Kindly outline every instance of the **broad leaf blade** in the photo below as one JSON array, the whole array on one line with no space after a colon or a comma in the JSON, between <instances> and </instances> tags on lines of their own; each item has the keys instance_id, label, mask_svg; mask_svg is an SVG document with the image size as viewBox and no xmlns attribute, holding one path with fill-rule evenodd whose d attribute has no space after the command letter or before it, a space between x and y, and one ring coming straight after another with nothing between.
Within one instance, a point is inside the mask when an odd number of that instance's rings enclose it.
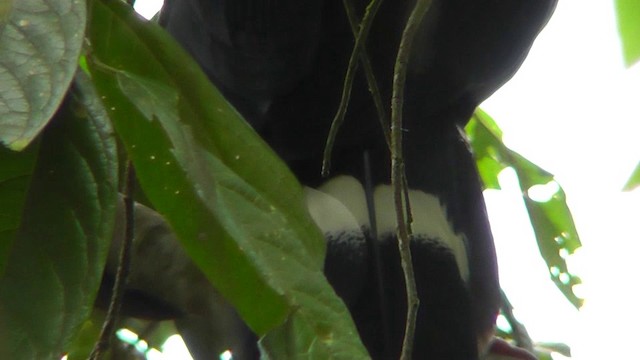
<instances>
[{"instance_id":1,"label":"broad leaf blade","mask_svg":"<svg viewBox=\"0 0 640 360\"><path fill-rule=\"evenodd\" d=\"M74 75L80 50L83 42L86 19L86 1L52 0L21 0L0 5L0 16L9 7L7 22L0 31L0 120L0 142L15 150L20 150L26 147L47 123L59 106Z\"/></svg>"},{"instance_id":2,"label":"broad leaf blade","mask_svg":"<svg viewBox=\"0 0 640 360\"><path fill-rule=\"evenodd\" d=\"M547 265L553 281L569 301L578 308L582 305L583 300L577 297L573 291L573 286L580 283L580 279L570 272L565 261L565 257L574 253L581 245L577 231L570 211L567 205L564 191L555 181L553 175L540 168L517 153L507 148L501 140L502 133L490 116L483 111L478 109L466 129L469 135L481 176L487 188L499 189L498 173L508 166L516 171L523 194L523 199L531 221L541 254ZM544 199L534 199L529 192L537 186L551 188L554 192Z\"/></svg>"},{"instance_id":3,"label":"broad leaf blade","mask_svg":"<svg viewBox=\"0 0 640 360\"><path fill-rule=\"evenodd\" d=\"M640 57L640 2L633 0L616 0L615 2L619 36L621 40L622 50L626 66L629 67L636 63Z\"/></svg>"},{"instance_id":4,"label":"broad leaf blade","mask_svg":"<svg viewBox=\"0 0 640 360\"><path fill-rule=\"evenodd\" d=\"M117 195L115 146L111 132L91 98L86 98L78 91L73 99L67 100L44 132L40 146L37 164L32 174L20 224L11 247L5 271L0 282L0 359L52 359L59 358L89 314L100 281L112 230Z\"/></svg>"},{"instance_id":5,"label":"broad leaf blade","mask_svg":"<svg viewBox=\"0 0 640 360\"><path fill-rule=\"evenodd\" d=\"M191 257L214 285L236 308L247 323L260 335L282 333L282 321L301 323L302 332L290 336L316 339L315 345L334 357L361 358L366 356L345 306L337 297L323 275L324 240L306 212L302 199L301 187L286 167L211 84L195 62L159 27L141 20L120 3L95 1L89 34L93 46L88 63L116 127L134 163L142 187L155 208L164 215ZM304 353L306 344L296 343L298 353Z\"/></svg>"}]
</instances>

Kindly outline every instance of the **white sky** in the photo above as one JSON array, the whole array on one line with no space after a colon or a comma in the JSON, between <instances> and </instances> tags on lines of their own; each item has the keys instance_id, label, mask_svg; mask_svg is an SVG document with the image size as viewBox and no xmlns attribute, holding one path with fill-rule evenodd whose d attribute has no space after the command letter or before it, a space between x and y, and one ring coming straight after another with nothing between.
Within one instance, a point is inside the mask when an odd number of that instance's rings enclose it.
<instances>
[{"instance_id":1,"label":"white sky","mask_svg":"<svg viewBox=\"0 0 640 360\"><path fill-rule=\"evenodd\" d=\"M489 191L486 196L498 251L502 283L516 309L516 315L526 326L535 341L565 342L573 348L573 359L629 359L635 349L640 311L635 305L640 289L637 279L640 270L638 232L637 224L640 220L640 191L621 193L621 189L640 157L638 142L640 123L637 118L637 98L640 94L640 65L628 70L624 68L616 30L612 0L560 0L554 16L535 44L527 60L515 77L482 106L503 128L507 145L555 175L565 190L584 245L579 254L570 259L571 270L582 277L584 284L580 290L587 302L580 312L574 310L549 279L544 263L539 256L534 237L512 172L506 171L501 177L503 191ZM141 8L148 0L138 0L139 11L150 17L158 7Z\"/></svg>"}]
</instances>

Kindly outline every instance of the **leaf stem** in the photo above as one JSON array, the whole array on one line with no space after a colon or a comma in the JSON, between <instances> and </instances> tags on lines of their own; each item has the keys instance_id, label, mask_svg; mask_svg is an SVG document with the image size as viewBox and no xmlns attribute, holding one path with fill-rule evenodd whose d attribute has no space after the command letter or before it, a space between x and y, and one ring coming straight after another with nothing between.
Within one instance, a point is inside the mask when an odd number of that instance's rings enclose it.
<instances>
[{"instance_id":1,"label":"leaf stem","mask_svg":"<svg viewBox=\"0 0 640 360\"><path fill-rule=\"evenodd\" d=\"M412 355L417 313L419 306L410 246L409 214L405 213L408 206L406 179L402 149L402 117L404 97L404 89L406 80L408 63L412 44L422 19L427 12L431 4L431 0L418 0L409 17L402 34L394 68L394 72L391 105L391 129L392 185L394 189L394 200L398 227L397 231L398 239L398 244L405 280L407 296L407 316L404 339L400 359L411 359Z\"/></svg>"},{"instance_id":2,"label":"leaf stem","mask_svg":"<svg viewBox=\"0 0 640 360\"><path fill-rule=\"evenodd\" d=\"M124 200L126 225L125 226L125 235L119 256L119 262L110 302L106 317L99 338L94 347L89 357L90 360L97 360L101 358L102 354L109 348L118 318L130 269L131 257L131 249L133 241L135 225L134 222L134 202L133 195L135 188L135 170L130 160L127 166Z\"/></svg>"}]
</instances>

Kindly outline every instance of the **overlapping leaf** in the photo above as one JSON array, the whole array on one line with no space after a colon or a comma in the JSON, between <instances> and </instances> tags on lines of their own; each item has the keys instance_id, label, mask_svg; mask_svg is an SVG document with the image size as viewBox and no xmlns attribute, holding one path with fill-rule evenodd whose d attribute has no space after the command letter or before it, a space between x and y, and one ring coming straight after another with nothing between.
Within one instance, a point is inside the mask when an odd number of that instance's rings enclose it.
<instances>
[{"instance_id":1,"label":"overlapping leaf","mask_svg":"<svg viewBox=\"0 0 640 360\"><path fill-rule=\"evenodd\" d=\"M32 173L26 174L30 163L26 163L16 179L24 182L24 177L29 176L24 203L14 239L9 249L4 273L0 279L0 359L58 359L90 312L101 277L112 230L117 192L115 145L113 136L97 103L90 96L89 89L83 89L67 100L43 134L37 154L37 161Z\"/></svg>"},{"instance_id":2,"label":"overlapping leaf","mask_svg":"<svg viewBox=\"0 0 640 360\"><path fill-rule=\"evenodd\" d=\"M324 240L303 207L301 187L285 166L211 84L198 67L163 30L136 17L129 9L118 2L94 1L89 32L92 46L88 60L93 77L136 169L142 187L155 208L164 215L192 258L217 288L235 307L252 329L261 335L281 333L283 321L301 323L301 332L293 335L297 338L314 338L314 345L330 356L353 359L366 356L344 304L338 299L322 273ZM310 352L308 343L292 341L298 353ZM284 351L274 344L268 353L278 354Z\"/></svg>"},{"instance_id":3,"label":"overlapping leaf","mask_svg":"<svg viewBox=\"0 0 640 360\"><path fill-rule=\"evenodd\" d=\"M0 85L0 142L15 150L20 150L26 147L46 124L60 104L75 72L82 43L86 20L86 2L81 0L20 0L18 1L2 1L0 5Z\"/></svg>"},{"instance_id":4,"label":"overlapping leaf","mask_svg":"<svg viewBox=\"0 0 640 360\"><path fill-rule=\"evenodd\" d=\"M483 182L487 188L499 189L498 175L504 168L509 167L513 168L517 174L526 208L529 214L541 254L547 265L552 279L565 296L574 306L580 307L583 301L573 293L573 286L580 283L580 279L570 272L565 261L565 257L574 253L581 245L578 234L569 209L567 205L564 191L555 181L553 175L545 171L515 152L507 148L501 140L502 133L490 116L481 110L477 110L466 129L469 136ZM553 194L546 199L539 199L531 197L530 190L538 186L544 186L553 190Z\"/></svg>"}]
</instances>

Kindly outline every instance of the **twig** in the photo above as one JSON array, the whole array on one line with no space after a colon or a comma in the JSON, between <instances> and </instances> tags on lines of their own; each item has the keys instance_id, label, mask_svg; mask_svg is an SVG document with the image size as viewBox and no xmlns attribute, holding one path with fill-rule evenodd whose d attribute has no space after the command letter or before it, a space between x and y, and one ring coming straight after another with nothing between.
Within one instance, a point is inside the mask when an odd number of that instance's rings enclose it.
<instances>
[{"instance_id":1,"label":"twig","mask_svg":"<svg viewBox=\"0 0 640 360\"><path fill-rule=\"evenodd\" d=\"M135 225L134 222L134 203L133 196L135 184L135 172L130 160L127 165L126 178L126 184L124 197L125 213L125 235L121 249L119 259L119 263L113 288L110 303L105 320L99 338L94 347L89 357L90 360L97 360L101 358L103 352L109 348L121 307L125 288L130 269L131 255L131 250L134 234Z\"/></svg>"},{"instance_id":2,"label":"twig","mask_svg":"<svg viewBox=\"0 0 640 360\"><path fill-rule=\"evenodd\" d=\"M333 121L327 138L327 142L325 146L322 168L322 172L323 176L327 176L330 169L331 155L333 146L339 129L344 121L344 119L350 98L353 82L355 78L355 71L357 68L360 55L368 36L368 34L376 14L383 0L372 0L367 7L359 30L355 40L355 44L350 58L344 81L343 90L339 107Z\"/></svg>"},{"instance_id":3,"label":"twig","mask_svg":"<svg viewBox=\"0 0 640 360\"><path fill-rule=\"evenodd\" d=\"M385 138L388 147L391 148L390 131L390 126L388 116L383 103L380 91L373 69L370 59L366 50L366 46L363 45L360 55L360 62L362 65L367 81L368 87L372 97ZM343 0L344 7L346 11L354 37L358 35L358 27L360 22L353 6L352 0Z\"/></svg>"},{"instance_id":4,"label":"twig","mask_svg":"<svg viewBox=\"0 0 640 360\"><path fill-rule=\"evenodd\" d=\"M402 118L404 95L404 87L406 80L408 62L412 44L422 19L427 12L431 4L431 0L418 0L411 13L404 28L395 63L391 104L391 131L392 183L394 190L394 198L398 228L398 245L405 279L407 295L407 317L402 351L400 359L412 359L412 354L417 312L419 305L413 268L410 245L408 219L408 214L405 214L405 198L407 190L405 186L405 175L402 151Z\"/></svg>"},{"instance_id":5,"label":"twig","mask_svg":"<svg viewBox=\"0 0 640 360\"><path fill-rule=\"evenodd\" d=\"M501 290L501 308L504 315L512 330L512 334L516 345L517 346L526 350L533 353L533 343L525 327L515 317L513 313L513 307L503 290Z\"/></svg>"}]
</instances>

